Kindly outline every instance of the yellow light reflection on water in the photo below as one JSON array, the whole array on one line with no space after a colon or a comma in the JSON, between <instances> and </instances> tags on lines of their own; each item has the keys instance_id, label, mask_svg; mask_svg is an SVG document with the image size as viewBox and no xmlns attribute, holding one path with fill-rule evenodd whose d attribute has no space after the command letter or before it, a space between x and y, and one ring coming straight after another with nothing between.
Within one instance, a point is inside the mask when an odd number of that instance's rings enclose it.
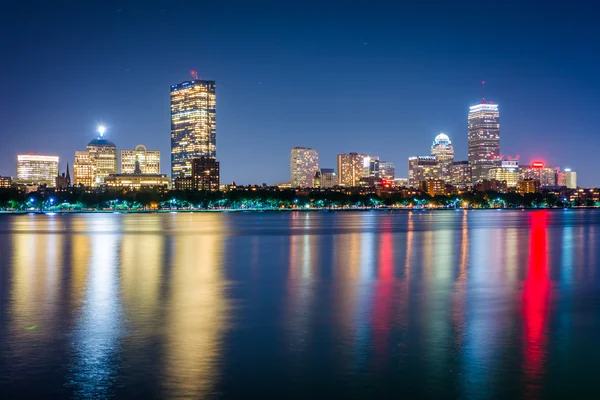
<instances>
[{"instance_id":1,"label":"yellow light reflection on water","mask_svg":"<svg viewBox=\"0 0 600 400\"><path fill-rule=\"evenodd\" d=\"M225 294L226 286L222 268L224 245L225 214L194 214L192 217L176 213L177 222L183 226L183 234L174 234L171 238L173 264L169 267L171 274L168 291L167 306L170 311L165 317L166 351L164 361L165 388L169 391L165 395L176 398L201 398L209 394L217 376L222 344L223 335L227 328L229 306ZM203 226L201 231L187 230L186 226Z\"/></svg>"}]
</instances>

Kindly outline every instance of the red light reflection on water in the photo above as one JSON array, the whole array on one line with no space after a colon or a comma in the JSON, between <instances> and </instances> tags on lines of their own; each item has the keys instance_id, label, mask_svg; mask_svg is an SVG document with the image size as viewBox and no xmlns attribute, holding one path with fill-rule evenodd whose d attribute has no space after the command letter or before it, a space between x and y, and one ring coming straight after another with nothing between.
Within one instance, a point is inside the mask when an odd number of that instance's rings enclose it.
<instances>
[{"instance_id":1,"label":"red light reflection on water","mask_svg":"<svg viewBox=\"0 0 600 400\"><path fill-rule=\"evenodd\" d=\"M548 213L547 211L530 212L530 230L529 253L527 277L524 286L522 302L522 312L524 324L524 360L523 367L527 396L534 395L542 386L542 379L545 373L544 365L546 356L547 332L547 325L549 306L550 283L547 264L547 241L546 232Z\"/></svg>"},{"instance_id":2,"label":"red light reflection on water","mask_svg":"<svg viewBox=\"0 0 600 400\"><path fill-rule=\"evenodd\" d=\"M373 319L373 340L375 352L374 364L379 369L383 369L385 360L389 357L387 346L390 335L390 327L392 323L392 303L394 287L393 249L393 240L392 233L388 231L381 234L381 240L379 248L379 278L375 288L374 300L372 317Z\"/></svg>"}]
</instances>

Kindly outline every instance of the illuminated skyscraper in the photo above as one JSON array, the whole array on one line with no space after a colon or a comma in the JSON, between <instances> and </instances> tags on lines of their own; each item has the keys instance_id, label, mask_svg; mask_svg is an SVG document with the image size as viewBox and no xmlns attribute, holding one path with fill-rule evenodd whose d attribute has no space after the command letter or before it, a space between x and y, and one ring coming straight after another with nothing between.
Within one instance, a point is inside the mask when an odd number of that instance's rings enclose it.
<instances>
[{"instance_id":1,"label":"illuminated skyscraper","mask_svg":"<svg viewBox=\"0 0 600 400\"><path fill-rule=\"evenodd\" d=\"M371 157L367 154L349 153L347 154L338 154L337 162L338 170L338 184L342 186L351 187L359 186L360 179L364 177L369 177L370 169Z\"/></svg>"},{"instance_id":2,"label":"illuminated skyscraper","mask_svg":"<svg viewBox=\"0 0 600 400\"><path fill-rule=\"evenodd\" d=\"M454 160L454 148L448 136L444 133L440 133L440 134L436 136L431 147L431 156L434 156L440 165L441 173L441 178L448 181L449 167Z\"/></svg>"},{"instance_id":3,"label":"illuminated skyscraper","mask_svg":"<svg viewBox=\"0 0 600 400\"><path fill-rule=\"evenodd\" d=\"M313 187L314 179L315 175L319 168L318 165L318 152L312 148L298 147L294 147L290 153L290 183L292 188L301 187Z\"/></svg>"},{"instance_id":4,"label":"illuminated skyscraper","mask_svg":"<svg viewBox=\"0 0 600 400\"><path fill-rule=\"evenodd\" d=\"M139 145L133 150L121 150L121 174L133 174L135 170L136 162L137 161L142 174L160 174L160 150L147 150L144 145Z\"/></svg>"},{"instance_id":5,"label":"illuminated skyscraper","mask_svg":"<svg viewBox=\"0 0 600 400\"><path fill-rule=\"evenodd\" d=\"M35 184L35 185L44 184L48 186L55 186L55 179L58 175L58 169L59 157L55 156L50 156L27 154L29 155L17 155L17 179L20 183Z\"/></svg>"},{"instance_id":6,"label":"illuminated skyscraper","mask_svg":"<svg viewBox=\"0 0 600 400\"><path fill-rule=\"evenodd\" d=\"M114 143L104 138L105 127L101 126L98 129L98 136L87 144L87 150L83 151L76 151L75 158L75 162L73 166L74 174L74 182L75 186L94 187L104 184L104 179L110 175L118 173L118 162L117 149Z\"/></svg>"},{"instance_id":7,"label":"illuminated skyscraper","mask_svg":"<svg viewBox=\"0 0 600 400\"><path fill-rule=\"evenodd\" d=\"M431 156L415 156L409 157L408 166L408 184L412 187L418 187L420 182L432 179L439 179L441 175L441 167L435 157Z\"/></svg>"},{"instance_id":8,"label":"illuminated skyscraper","mask_svg":"<svg viewBox=\"0 0 600 400\"><path fill-rule=\"evenodd\" d=\"M500 134L499 113L497 104L486 103L482 100L482 104L471 106L468 117L468 158L472 171L472 180L474 184L488 178L490 168L497 166L500 155Z\"/></svg>"},{"instance_id":9,"label":"illuminated skyscraper","mask_svg":"<svg viewBox=\"0 0 600 400\"><path fill-rule=\"evenodd\" d=\"M171 178L180 177L182 172L184 177L192 177L192 160L201 157L216 158L216 89L214 81L200 80L195 79L171 86Z\"/></svg>"}]
</instances>

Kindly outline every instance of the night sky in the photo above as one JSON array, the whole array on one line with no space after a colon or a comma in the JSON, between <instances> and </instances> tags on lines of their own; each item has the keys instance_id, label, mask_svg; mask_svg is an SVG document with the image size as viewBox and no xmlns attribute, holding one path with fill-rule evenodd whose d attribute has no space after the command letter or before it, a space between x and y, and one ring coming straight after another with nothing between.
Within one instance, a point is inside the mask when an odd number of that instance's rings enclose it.
<instances>
[{"instance_id":1,"label":"night sky","mask_svg":"<svg viewBox=\"0 0 600 400\"><path fill-rule=\"evenodd\" d=\"M397 177L407 176L407 156L428 155L431 142L440 130L448 134L456 147L456 160L467 159L467 107L481 101L481 81L486 80L486 98L500 105L502 155L520 155L523 164L536 159L577 170L580 186L600 186L600 116L597 98L600 87L600 26L596 10L588 3L567 2L560 8L538 4L508 6L506 2L339 1L212 1L208 2L146 1L72 1L31 1L0 1L0 175L16 175L16 153L34 153L61 156L61 171L93 137L96 124L102 120L108 127L107 137L121 149L143 144L162 153L162 173L170 173L169 85L190 79L190 69L217 83L217 157L221 164L221 181L241 184L289 181L289 151L294 145L317 148L321 167L336 167L336 153L365 152L396 163Z\"/></svg>"}]
</instances>

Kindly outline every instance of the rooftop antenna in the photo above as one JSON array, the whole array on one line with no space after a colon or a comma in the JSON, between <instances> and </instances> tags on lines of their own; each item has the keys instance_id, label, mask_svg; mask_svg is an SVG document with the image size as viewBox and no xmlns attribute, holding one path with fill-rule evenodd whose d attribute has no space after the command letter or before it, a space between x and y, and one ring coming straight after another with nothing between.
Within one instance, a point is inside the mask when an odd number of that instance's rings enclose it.
<instances>
[{"instance_id":1,"label":"rooftop antenna","mask_svg":"<svg viewBox=\"0 0 600 400\"><path fill-rule=\"evenodd\" d=\"M190 73L191 75L194 80L198 80L198 73L194 70L193 69Z\"/></svg>"},{"instance_id":2,"label":"rooftop antenna","mask_svg":"<svg viewBox=\"0 0 600 400\"><path fill-rule=\"evenodd\" d=\"M485 98L484 93L485 85L485 81L482 81L482 104L485 104Z\"/></svg>"}]
</instances>

